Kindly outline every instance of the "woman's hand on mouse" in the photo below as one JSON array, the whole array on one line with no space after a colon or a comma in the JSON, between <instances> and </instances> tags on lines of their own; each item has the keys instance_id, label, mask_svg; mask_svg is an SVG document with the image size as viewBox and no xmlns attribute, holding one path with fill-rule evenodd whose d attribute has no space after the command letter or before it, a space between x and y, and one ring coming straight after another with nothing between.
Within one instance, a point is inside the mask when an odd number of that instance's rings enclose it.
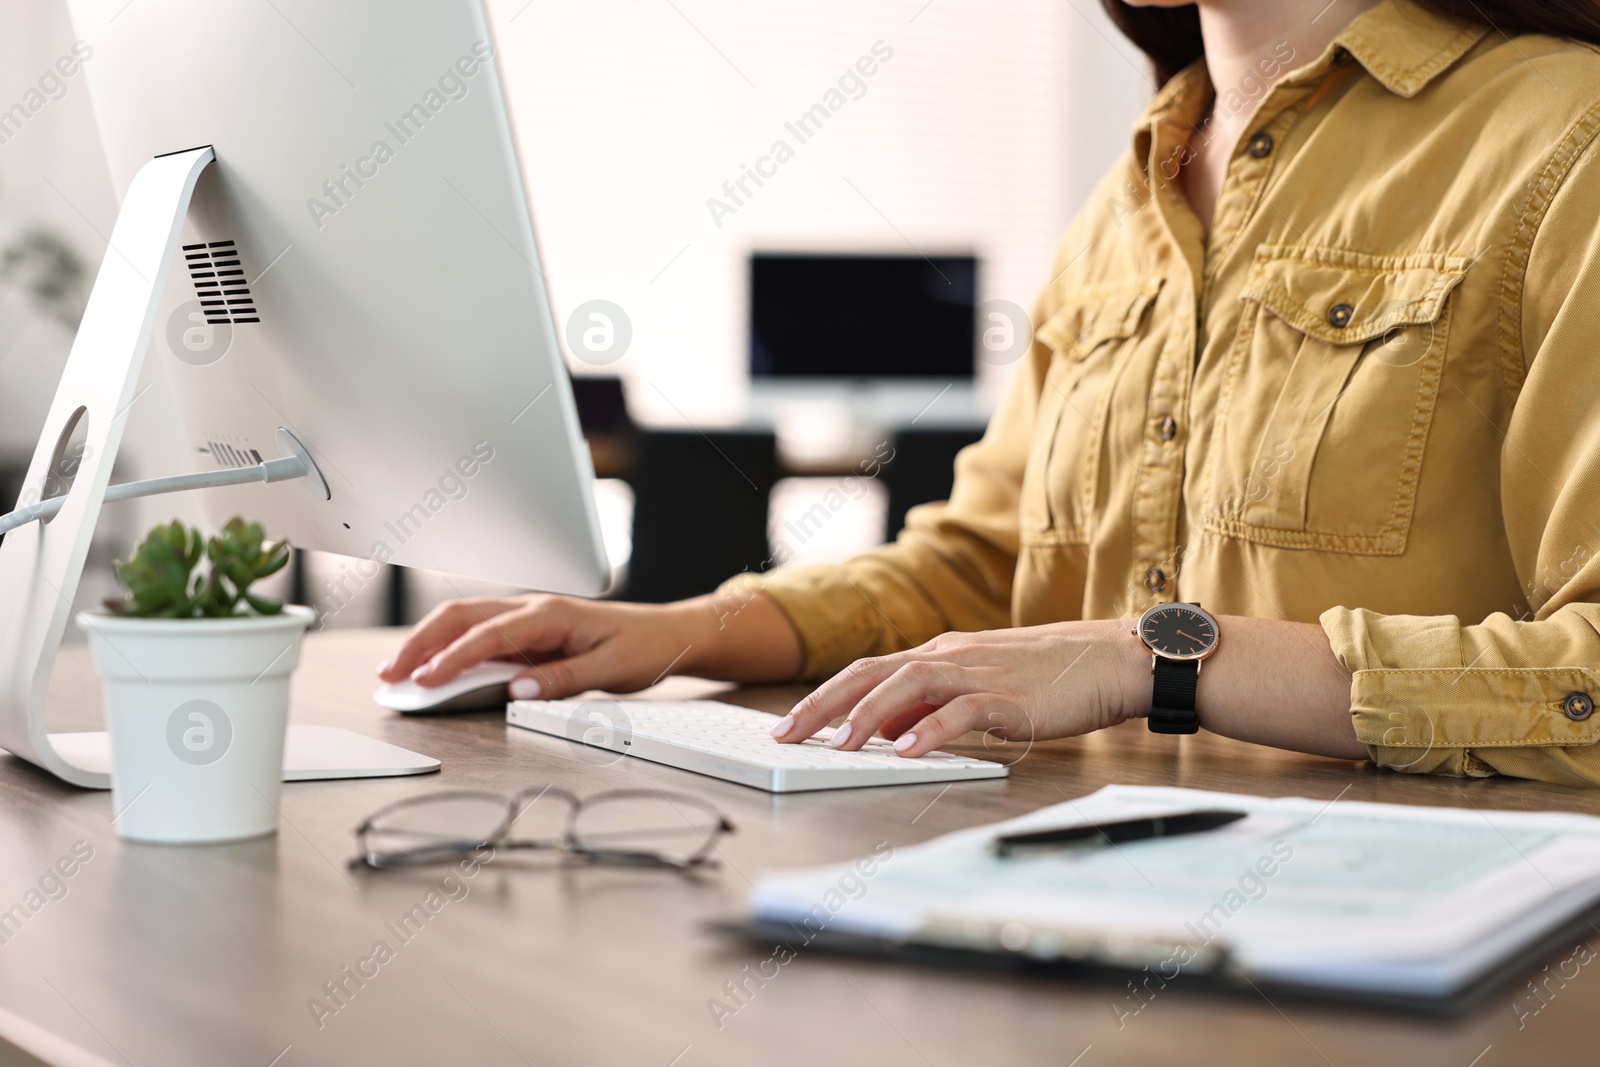
<instances>
[{"instance_id":1,"label":"woman's hand on mouse","mask_svg":"<svg viewBox=\"0 0 1600 1067\"><path fill-rule=\"evenodd\" d=\"M662 605L638 604L547 595L507 598L476 598L446 601L417 624L394 655L377 669L381 680L392 683L410 677L423 687L442 685L470 666L491 659L526 662L529 669L511 681L511 695L518 699L559 699L591 689L631 693L674 673L691 673L737 681L767 681L791 677L800 668L800 641L780 609L763 594L737 601L737 610L711 596Z\"/></svg>"}]
</instances>

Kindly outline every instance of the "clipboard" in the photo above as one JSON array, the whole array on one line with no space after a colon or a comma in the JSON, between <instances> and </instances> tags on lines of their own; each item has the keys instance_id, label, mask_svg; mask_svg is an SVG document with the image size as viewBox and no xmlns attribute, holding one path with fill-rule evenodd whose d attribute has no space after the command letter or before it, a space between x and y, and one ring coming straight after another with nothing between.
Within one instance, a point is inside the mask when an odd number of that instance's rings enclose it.
<instances>
[{"instance_id":1,"label":"clipboard","mask_svg":"<svg viewBox=\"0 0 1600 1067\"><path fill-rule=\"evenodd\" d=\"M1111 786L1092 795L993 826L973 828L904 849L880 849L852 866L777 872L758 882L748 915L712 924L718 934L755 943L919 965L1140 985L1333 1004L1412 1014L1453 1016L1498 995L1558 953L1575 953L1600 931L1600 819L1569 813L1495 812L1350 802L1329 816L1330 801L1238 796L1183 789ZM1178 810L1210 806L1239 807L1251 816L1227 829L1043 861L995 859L989 845L999 834L1055 826L1074 818L1099 823L1133 811ZM1218 872L1232 870L1268 837L1296 841L1295 870L1249 902L1217 926L1173 921L1216 890ZM848 898L814 896L837 885L851 888Z\"/></svg>"},{"instance_id":2,"label":"clipboard","mask_svg":"<svg viewBox=\"0 0 1600 1067\"><path fill-rule=\"evenodd\" d=\"M912 967L1015 977L1077 985L1103 984L1121 991L1129 980L1144 976L1143 965L1134 966L1091 955L1042 959L1009 949L931 943L912 938L888 938L844 931L810 932L810 939L798 935L792 924L747 918L731 918L706 922L704 929L715 936L766 950L783 943L799 956L809 953ZM1225 964L1210 968L1185 968L1157 988L1204 996L1245 997L1401 1015L1452 1018L1472 1012L1523 982L1544 964L1595 938L1600 922L1600 902L1527 947L1484 976L1443 997L1363 991L1253 977Z\"/></svg>"}]
</instances>

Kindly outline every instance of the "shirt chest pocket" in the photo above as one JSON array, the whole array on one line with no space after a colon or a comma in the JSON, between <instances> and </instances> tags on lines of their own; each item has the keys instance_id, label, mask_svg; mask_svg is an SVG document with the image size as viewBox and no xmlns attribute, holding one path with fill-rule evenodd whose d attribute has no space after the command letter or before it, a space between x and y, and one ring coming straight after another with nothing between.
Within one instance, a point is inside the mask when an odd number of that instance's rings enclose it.
<instances>
[{"instance_id":1,"label":"shirt chest pocket","mask_svg":"<svg viewBox=\"0 0 1600 1067\"><path fill-rule=\"evenodd\" d=\"M1394 556L1404 552L1423 455L1437 397L1446 350L1449 296L1466 271L1467 258L1432 254L1389 258L1337 250L1262 246L1242 294L1243 309L1212 431L1204 520L1208 531L1272 546Z\"/></svg>"},{"instance_id":2,"label":"shirt chest pocket","mask_svg":"<svg viewBox=\"0 0 1600 1067\"><path fill-rule=\"evenodd\" d=\"M1024 540L1036 543L1084 543L1087 539L1096 500L1111 389L1161 284L1160 278L1075 292L1036 330L1036 338L1053 352L1040 398L1038 424L1024 471L1020 509L1021 531Z\"/></svg>"}]
</instances>

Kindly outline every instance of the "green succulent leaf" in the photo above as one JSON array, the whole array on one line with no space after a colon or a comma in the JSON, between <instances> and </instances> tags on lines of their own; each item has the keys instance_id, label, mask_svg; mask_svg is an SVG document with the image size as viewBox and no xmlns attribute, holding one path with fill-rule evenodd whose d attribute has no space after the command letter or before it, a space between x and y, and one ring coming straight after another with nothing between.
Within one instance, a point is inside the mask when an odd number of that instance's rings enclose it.
<instances>
[{"instance_id":1,"label":"green succulent leaf","mask_svg":"<svg viewBox=\"0 0 1600 1067\"><path fill-rule=\"evenodd\" d=\"M265 616L279 614L283 609L283 602L272 598L259 596L254 594L246 593L244 598L256 614Z\"/></svg>"},{"instance_id":2,"label":"green succulent leaf","mask_svg":"<svg viewBox=\"0 0 1600 1067\"><path fill-rule=\"evenodd\" d=\"M136 548L130 559L114 561L115 575L128 591L124 597L106 600L106 607L115 614L145 618L224 618L243 614L274 615L283 610L281 601L249 592L252 584L283 569L291 555L287 541L268 541L262 524L233 517L210 540L176 520L153 528ZM202 558L210 563L208 571L198 571Z\"/></svg>"}]
</instances>

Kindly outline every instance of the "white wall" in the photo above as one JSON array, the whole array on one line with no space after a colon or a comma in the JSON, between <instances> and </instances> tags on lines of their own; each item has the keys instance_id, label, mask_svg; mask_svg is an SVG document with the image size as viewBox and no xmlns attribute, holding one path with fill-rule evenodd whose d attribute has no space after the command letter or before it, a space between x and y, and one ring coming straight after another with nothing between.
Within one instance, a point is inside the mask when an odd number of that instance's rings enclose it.
<instances>
[{"instance_id":1,"label":"white wall","mask_svg":"<svg viewBox=\"0 0 1600 1067\"><path fill-rule=\"evenodd\" d=\"M110 184L95 136L91 111L81 74L67 81L65 94L47 104L0 147L0 245L6 245L30 228L45 226L58 231L87 257L97 257L105 244L95 227L105 230L112 213ZM31 452L72 337L64 327L34 312L27 299L12 287L0 288L0 449ZM0 110L18 102L57 57L68 52L73 38L62 4L8 4L0 25Z\"/></svg>"},{"instance_id":2,"label":"white wall","mask_svg":"<svg viewBox=\"0 0 1600 1067\"><path fill-rule=\"evenodd\" d=\"M1150 92L1141 58L1112 31L1094 0L584 0L498 0L490 4L544 250L561 315L596 297L617 303L633 321L632 347L609 371L623 374L639 414L655 422L712 421L737 413L745 393L745 257L753 247L854 249L906 253L972 249L982 257L981 299L1004 298L1028 308L1044 279L1055 242L1091 185L1127 143L1128 124ZM876 43L892 56L804 144L784 125L813 105ZM778 140L795 152L731 214L714 218L707 199L733 204L721 187L771 151ZM1011 368L982 368L1001 380Z\"/></svg>"},{"instance_id":3,"label":"white wall","mask_svg":"<svg viewBox=\"0 0 1600 1067\"><path fill-rule=\"evenodd\" d=\"M1097 0L1062 0L1062 9L1068 12L1063 62L1069 73L1066 146L1068 179L1065 193L1075 212L1110 165L1130 147L1132 124L1155 90L1149 64L1144 55L1109 22Z\"/></svg>"}]
</instances>

